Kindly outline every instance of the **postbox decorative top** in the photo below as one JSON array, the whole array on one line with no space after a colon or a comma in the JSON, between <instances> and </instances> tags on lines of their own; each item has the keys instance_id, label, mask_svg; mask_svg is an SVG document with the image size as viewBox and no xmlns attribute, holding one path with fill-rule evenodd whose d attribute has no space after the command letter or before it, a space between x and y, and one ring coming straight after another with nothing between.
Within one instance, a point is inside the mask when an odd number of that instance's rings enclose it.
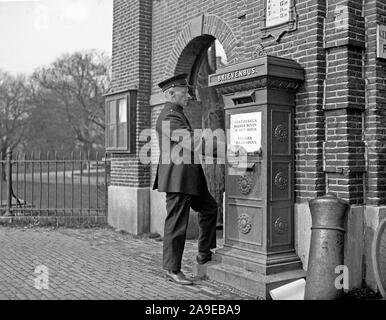
<instances>
[{"instance_id":1,"label":"postbox decorative top","mask_svg":"<svg viewBox=\"0 0 386 320\"><path fill-rule=\"evenodd\" d=\"M304 70L299 64L292 60L268 55L256 59L232 65L222 69L219 69L215 74L209 75L208 86L222 86L228 84L241 83L253 79L263 77L277 78L283 80L290 80L295 83L300 82L304 80Z\"/></svg>"}]
</instances>

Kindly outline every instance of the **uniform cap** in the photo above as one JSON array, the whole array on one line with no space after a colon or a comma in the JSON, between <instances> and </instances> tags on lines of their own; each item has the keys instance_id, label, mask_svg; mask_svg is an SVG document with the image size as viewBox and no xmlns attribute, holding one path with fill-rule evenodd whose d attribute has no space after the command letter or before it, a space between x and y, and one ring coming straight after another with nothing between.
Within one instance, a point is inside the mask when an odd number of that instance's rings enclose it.
<instances>
[{"instance_id":1,"label":"uniform cap","mask_svg":"<svg viewBox=\"0 0 386 320\"><path fill-rule=\"evenodd\" d=\"M167 79L159 83L158 86L162 89L160 90L165 91L170 88L175 87L188 87L190 96L191 95L193 95L193 89L191 85L190 86L187 80L188 74L180 74Z\"/></svg>"}]
</instances>

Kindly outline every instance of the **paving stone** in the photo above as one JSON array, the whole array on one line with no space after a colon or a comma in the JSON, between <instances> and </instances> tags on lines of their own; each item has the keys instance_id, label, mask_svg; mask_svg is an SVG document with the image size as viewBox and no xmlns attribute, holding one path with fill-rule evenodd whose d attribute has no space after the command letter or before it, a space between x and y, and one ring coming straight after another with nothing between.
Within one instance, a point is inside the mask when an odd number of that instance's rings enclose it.
<instances>
[{"instance_id":1,"label":"paving stone","mask_svg":"<svg viewBox=\"0 0 386 320\"><path fill-rule=\"evenodd\" d=\"M253 299L253 297L223 285L208 281L196 281L194 286L180 286L168 281L162 268L162 243L148 237L135 237L128 234L118 233L109 228L82 229L22 228L0 226L0 300L19 299L47 300L54 299L76 300L101 299L127 299L131 300L142 299L191 299L195 300L232 299ZM192 275L192 264L195 258L197 250L197 241L187 241L183 261L183 270L188 276ZM49 289L39 290L35 288L35 279L41 275L35 273L35 268L40 265L48 266Z\"/></svg>"}]
</instances>

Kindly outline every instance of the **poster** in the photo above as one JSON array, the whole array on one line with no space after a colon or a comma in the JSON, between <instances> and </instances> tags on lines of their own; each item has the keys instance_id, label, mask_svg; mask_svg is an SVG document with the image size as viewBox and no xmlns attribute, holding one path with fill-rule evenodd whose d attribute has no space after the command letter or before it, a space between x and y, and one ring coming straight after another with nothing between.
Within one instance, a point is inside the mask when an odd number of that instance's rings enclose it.
<instances>
[{"instance_id":1,"label":"poster","mask_svg":"<svg viewBox=\"0 0 386 320\"><path fill-rule=\"evenodd\" d=\"M261 121L262 119L261 112L253 112L251 113L245 113L235 114L230 116L230 144L243 146L247 151L251 153L257 151L261 148Z\"/></svg>"}]
</instances>

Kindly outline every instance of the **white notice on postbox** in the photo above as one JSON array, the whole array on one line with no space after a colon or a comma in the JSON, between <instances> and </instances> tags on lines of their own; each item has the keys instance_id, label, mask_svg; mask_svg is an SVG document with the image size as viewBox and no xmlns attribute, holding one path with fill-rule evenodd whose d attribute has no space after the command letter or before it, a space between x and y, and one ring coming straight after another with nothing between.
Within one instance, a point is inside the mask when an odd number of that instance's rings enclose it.
<instances>
[{"instance_id":1,"label":"white notice on postbox","mask_svg":"<svg viewBox=\"0 0 386 320\"><path fill-rule=\"evenodd\" d=\"M230 116L230 144L243 146L248 152L254 152L259 150L261 146L261 112L252 112L250 113L245 113L235 114Z\"/></svg>"}]
</instances>

